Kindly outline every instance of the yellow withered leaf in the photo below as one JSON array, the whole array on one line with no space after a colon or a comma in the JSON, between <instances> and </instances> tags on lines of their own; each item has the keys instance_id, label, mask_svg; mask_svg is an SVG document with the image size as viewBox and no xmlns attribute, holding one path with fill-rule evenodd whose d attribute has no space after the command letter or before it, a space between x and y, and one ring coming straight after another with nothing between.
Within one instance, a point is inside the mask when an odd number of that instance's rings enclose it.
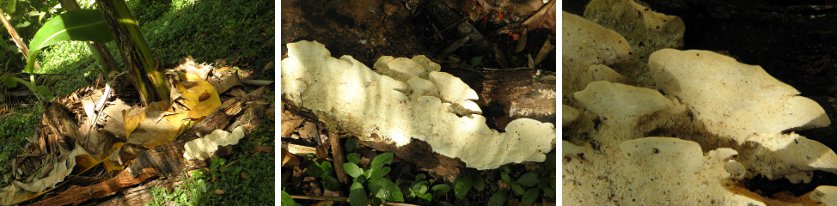
<instances>
[{"instance_id":1,"label":"yellow withered leaf","mask_svg":"<svg viewBox=\"0 0 837 206\"><path fill-rule=\"evenodd\" d=\"M141 123L137 129L127 141L128 144L141 145L147 149L151 149L158 146L170 143L178 136L188 121L187 114L185 113L178 113L163 117L156 121L152 120L151 118L147 118Z\"/></svg>"},{"instance_id":2,"label":"yellow withered leaf","mask_svg":"<svg viewBox=\"0 0 837 206\"><path fill-rule=\"evenodd\" d=\"M107 153L108 154L102 161L103 165L107 172L120 171L125 168L123 164L122 166L122 161L120 156L119 153L120 149L124 146L124 142L118 142L113 144L110 148Z\"/></svg>"},{"instance_id":3,"label":"yellow withered leaf","mask_svg":"<svg viewBox=\"0 0 837 206\"><path fill-rule=\"evenodd\" d=\"M220 97L214 87L210 83L191 73L185 73L185 78L181 79L183 82L177 85L178 90L182 95L183 104L190 109L188 117L192 119L199 119L209 115L218 110L221 105Z\"/></svg>"},{"instance_id":4,"label":"yellow withered leaf","mask_svg":"<svg viewBox=\"0 0 837 206\"><path fill-rule=\"evenodd\" d=\"M101 160L98 160L86 152L85 154L80 154L75 157L76 164L78 165L80 170L78 171L85 171L99 164Z\"/></svg>"},{"instance_id":5,"label":"yellow withered leaf","mask_svg":"<svg viewBox=\"0 0 837 206\"><path fill-rule=\"evenodd\" d=\"M122 111L126 137L130 137L132 133L139 125L145 118L145 109L143 108L137 107L133 107L130 109Z\"/></svg>"},{"instance_id":6,"label":"yellow withered leaf","mask_svg":"<svg viewBox=\"0 0 837 206\"><path fill-rule=\"evenodd\" d=\"M103 112L106 116L103 126L105 130L118 137L127 137L125 131L123 111L132 108L124 103L120 98L115 101L111 102L109 106L105 107Z\"/></svg>"}]
</instances>

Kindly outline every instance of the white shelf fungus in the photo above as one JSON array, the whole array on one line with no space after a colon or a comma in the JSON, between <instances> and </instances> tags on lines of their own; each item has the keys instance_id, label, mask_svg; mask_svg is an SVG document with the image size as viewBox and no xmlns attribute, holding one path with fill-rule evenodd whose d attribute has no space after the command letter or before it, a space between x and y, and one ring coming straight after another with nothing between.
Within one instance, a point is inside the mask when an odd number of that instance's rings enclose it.
<instances>
[{"instance_id":1,"label":"white shelf fungus","mask_svg":"<svg viewBox=\"0 0 837 206\"><path fill-rule=\"evenodd\" d=\"M555 146L555 127L550 123L543 123L530 119L517 119L508 124L504 133L487 128L485 117L479 115L479 107L472 101L479 98L476 92L459 79L445 72L439 72L439 65L422 56L417 56L410 59L404 58L382 57L373 65L381 74L372 71L366 66L349 56L344 56L339 59L331 57L329 51L320 43L308 41L287 44L288 58L282 60L281 74L283 99L289 103L312 112L328 125L337 127L356 136L362 140L382 142L403 146L415 139L427 142L436 153L453 158L458 158L471 168L484 169L496 168L504 164L545 160L545 154Z\"/></svg>"},{"instance_id":2,"label":"white shelf fungus","mask_svg":"<svg viewBox=\"0 0 837 206\"><path fill-rule=\"evenodd\" d=\"M722 138L731 139L742 145L748 142L757 143L755 148L746 148L754 150L742 155L742 162L770 178L785 177L794 182L811 180L807 171L817 169L837 173L837 155L825 145L793 133L783 135L784 131L827 126L831 123L823 109L813 100L800 96L798 91L792 87L775 79L764 71L760 66L743 64L732 58L709 51L662 49L652 54L649 61L652 75L658 87L667 93L681 100L709 132Z\"/></svg>"},{"instance_id":3,"label":"white shelf fungus","mask_svg":"<svg viewBox=\"0 0 837 206\"><path fill-rule=\"evenodd\" d=\"M626 61L631 58L631 49L626 39L616 32L576 15L562 11L562 92L571 94L582 89L587 83L583 79L577 78L577 74L586 72L588 66L599 64L610 65ZM563 103L567 103L569 97L564 96Z\"/></svg>"},{"instance_id":4,"label":"white shelf fungus","mask_svg":"<svg viewBox=\"0 0 837 206\"><path fill-rule=\"evenodd\" d=\"M811 193L810 198L815 201L821 203L825 205L837 205L837 186L819 186Z\"/></svg>"},{"instance_id":5,"label":"white shelf fungus","mask_svg":"<svg viewBox=\"0 0 837 206\"><path fill-rule=\"evenodd\" d=\"M577 119L580 114L578 110L572 107L566 105L562 105L562 127L565 127Z\"/></svg>"},{"instance_id":6,"label":"white shelf fungus","mask_svg":"<svg viewBox=\"0 0 837 206\"><path fill-rule=\"evenodd\" d=\"M475 100L480 99L476 92L460 79L448 73L444 72L430 72L429 76L429 80L434 83L440 92L439 98L448 102L457 102L465 100Z\"/></svg>"},{"instance_id":7,"label":"white shelf fungus","mask_svg":"<svg viewBox=\"0 0 837 206\"><path fill-rule=\"evenodd\" d=\"M203 137L192 140L185 143L184 148L185 151L183 155L185 158L191 160L198 159L202 160L213 156L220 146L236 145L240 139L244 137L244 128L240 126L234 129L230 132L218 129Z\"/></svg>"},{"instance_id":8,"label":"white shelf fungus","mask_svg":"<svg viewBox=\"0 0 837 206\"><path fill-rule=\"evenodd\" d=\"M722 180L730 176L724 168L726 162L735 153L729 153L729 149L721 148L704 154L700 146L695 142L667 137L645 137L623 142L611 150L604 152L584 152L584 161L578 158L564 159L562 175L564 196L562 200L563 205L712 205L716 204L729 205L766 205L756 200L728 191L724 186ZM582 150L573 145L569 148L577 151Z\"/></svg>"},{"instance_id":9,"label":"white shelf fungus","mask_svg":"<svg viewBox=\"0 0 837 206\"><path fill-rule=\"evenodd\" d=\"M831 123L824 111L816 102L804 97L794 88L775 79L758 66L743 64L730 57L708 51L661 49L667 47L677 47L682 41L682 21L675 17L653 12L631 0L592 0L584 15L615 30L611 30L572 14L563 13L562 87L565 137L563 144L562 184L564 205L777 205L791 204L784 200L762 197L742 186L740 182L761 174L770 179L785 178L794 183L811 181L812 171L823 171L837 174L837 154L825 145L794 133L798 130L827 126ZM837 204L835 187L822 185L802 198L829 205ZM649 54L647 65L643 62L633 63L629 57L632 49L640 59ZM624 35L635 48L628 47Z\"/></svg>"},{"instance_id":10,"label":"white shelf fungus","mask_svg":"<svg viewBox=\"0 0 837 206\"><path fill-rule=\"evenodd\" d=\"M634 118L664 109L670 106L672 103L656 90L617 83L613 83L605 81L597 81L588 84L584 90L575 93L574 97L582 106L599 115L608 118L615 118L619 119L628 118Z\"/></svg>"},{"instance_id":11,"label":"white shelf fungus","mask_svg":"<svg viewBox=\"0 0 837 206\"><path fill-rule=\"evenodd\" d=\"M775 79L764 71L760 66L743 64L730 57L709 51L662 49L652 54L649 61L653 77L658 87L667 93L677 97L687 104L699 119L705 123L709 130L722 135L737 137L742 142L753 133L778 134L786 130L829 126L830 122L823 109L813 100L800 96L798 91L792 87Z\"/></svg>"},{"instance_id":12,"label":"white shelf fungus","mask_svg":"<svg viewBox=\"0 0 837 206\"><path fill-rule=\"evenodd\" d=\"M678 48L682 47L684 42L682 38L685 31L685 24L679 17L656 12L649 8L633 0L593 0L588 3L584 12L584 18L588 19L607 28L614 30L623 36L630 44L632 51L632 55L636 57L637 61L630 66L620 68L620 71L638 85L643 86L653 85L648 70L647 60L649 55L655 51L664 48Z\"/></svg>"}]
</instances>

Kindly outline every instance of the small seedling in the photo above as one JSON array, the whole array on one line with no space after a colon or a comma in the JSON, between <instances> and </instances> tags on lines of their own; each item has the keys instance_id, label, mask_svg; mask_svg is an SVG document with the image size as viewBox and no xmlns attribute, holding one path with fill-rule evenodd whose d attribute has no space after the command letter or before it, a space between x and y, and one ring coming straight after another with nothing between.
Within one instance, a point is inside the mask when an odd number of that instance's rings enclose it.
<instances>
[{"instance_id":1,"label":"small seedling","mask_svg":"<svg viewBox=\"0 0 837 206\"><path fill-rule=\"evenodd\" d=\"M446 184L437 184L432 187L431 190L435 197L436 196L441 196L447 194L451 189L450 185Z\"/></svg>"},{"instance_id":2,"label":"small seedling","mask_svg":"<svg viewBox=\"0 0 837 206\"><path fill-rule=\"evenodd\" d=\"M371 162L370 168L365 170L351 160L359 160L359 156L350 158L350 162L344 163L343 167L347 174L353 178L353 182L351 188L349 196L349 201L352 206L367 205L368 203L366 187L372 197L372 205L379 205L385 201L398 202L404 202L404 197L398 185L385 177L392 169L386 165L390 165L394 157L392 152L388 152L377 155Z\"/></svg>"},{"instance_id":3,"label":"small seedling","mask_svg":"<svg viewBox=\"0 0 837 206\"><path fill-rule=\"evenodd\" d=\"M454 193L457 199L465 199L465 198L473 186L473 180L471 176L467 175L465 175L456 180L454 184Z\"/></svg>"},{"instance_id":4,"label":"small seedling","mask_svg":"<svg viewBox=\"0 0 837 206\"><path fill-rule=\"evenodd\" d=\"M356 153L351 153L347 155L347 159L350 163L359 164L361 158L360 154Z\"/></svg>"},{"instance_id":5,"label":"small seedling","mask_svg":"<svg viewBox=\"0 0 837 206\"><path fill-rule=\"evenodd\" d=\"M426 176L423 174L419 174L415 176L415 181L412 182L407 189L407 195L408 199L417 199L423 202L428 203L433 200L433 196L430 192L430 181L426 180ZM396 184L401 185L398 180L397 179Z\"/></svg>"},{"instance_id":6,"label":"small seedling","mask_svg":"<svg viewBox=\"0 0 837 206\"><path fill-rule=\"evenodd\" d=\"M499 190L495 192L494 192L490 198L488 202L488 205L491 206L504 206L507 199L507 195L505 190Z\"/></svg>"},{"instance_id":7,"label":"small seedling","mask_svg":"<svg viewBox=\"0 0 837 206\"><path fill-rule=\"evenodd\" d=\"M315 177L320 177L323 185L326 189L331 190L339 190L339 182L334 176L332 167L331 162L325 161L318 163L310 164L307 169L308 174Z\"/></svg>"}]
</instances>

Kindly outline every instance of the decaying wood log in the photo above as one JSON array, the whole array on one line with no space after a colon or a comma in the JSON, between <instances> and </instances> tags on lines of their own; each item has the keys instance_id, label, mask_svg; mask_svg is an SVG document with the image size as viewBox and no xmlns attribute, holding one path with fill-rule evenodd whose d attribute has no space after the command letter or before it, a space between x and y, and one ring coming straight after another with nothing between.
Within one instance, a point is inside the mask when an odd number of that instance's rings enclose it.
<instances>
[{"instance_id":1,"label":"decaying wood log","mask_svg":"<svg viewBox=\"0 0 837 206\"><path fill-rule=\"evenodd\" d=\"M457 159L447 157L433 152L433 151L429 144L420 140L413 139L409 144L401 147L396 147L395 144L389 144L380 142L364 141L359 141L362 145L381 151L391 151L400 159L414 163L420 170L425 171L433 175L441 177L450 182L454 181L464 167L466 165Z\"/></svg>"},{"instance_id":2,"label":"decaying wood log","mask_svg":"<svg viewBox=\"0 0 837 206\"><path fill-rule=\"evenodd\" d=\"M184 139L188 141L199 137L203 135L209 134L213 131L217 129L222 129L229 125L231 120L231 116L223 112L223 110L219 110L208 116L193 126L186 132L177 139L180 140Z\"/></svg>"},{"instance_id":3,"label":"decaying wood log","mask_svg":"<svg viewBox=\"0 0 837 206\"><path fill-rule=\"evenodd\" d=\"M138 171L131 174L134 176L143 175L137 172L142 171L142 168L154 168L160 173L165 176L170 176L179 174L181 172L200 167L206 166L205 161L192 161L188 160L183 157L185 141L176 141L174 143L143 151L135 158L133 163L129 167L133 171Z\"/></svg>"},{"instance_id":4,"label":"decaying wood log","mask_svg":"<svg viewBox=\"0 0 837 206\"><path fill-rule=\"evenodd\" d=\"M556 123L556 77L554 72L525 68L503 69L495 69L486 68L471 70L452 70L448 72L460 78L468 85L479 93L480 99L475 102L481 107L490 127L496 129L503 130L510 121L520 118L529 118L544 122Z\"/></svg>"},{"instance_id":5,"label":"decaying wood log","mask_svg":"<svg viewBox=\"0 0 837 206\"><path fill-rule=\"evenodd\" d=\"M160 174L156 169L150 168L143 168L140 176L131 176L132 170L128 169L122 171L115 177L91 186L81 187L73 187L64 191L57 195L32 204L33 205L68 205L70 204L77 205L91 199L105 196L117 192L124 188L138 184L150 179L158 177Z\"/></svg>"},{"instance_id":6,"label":"decaying wood log","mask_svg":"<svg viewBox=\"0 0 837 206\"><path fill-rule=\"evenodd\" d=\"M153 198L151 191L152 187L157 187L162 184L167 180L159 179L155 179L132 188L126 189L117 195L110 199L98 203L98 205L103 206L124 206L147 205Z\"/></svg>"},{"instance_id":7,"label":"decaying wood log","mask_svg":"<svg viewBox=\"0 0 837 206\"><path fill-rule=\"evenodd\" d=\"M544 122L556 123L556 79L554 73L548 72L538 72L538 70L528 69L514 69L510 70L487 70L483 72L483 78L481 85L480 101L486 106L491 107L498 104L502 109L502 113L497 115L491 114L487 111L485 116L493 119L497 128L504 128L512 120L525 117Z\"/></svg>"},{"instance_id":8,"label":"decaying wood log","mask_svg":"<svg viewBox=\"0 0 837 206\"><path fill-rule=\"evenodd\" d=\"M265 105L257 104L247 104L247 107L241 115L233 122L227 127L226 127L228 131L232 131L235 128L241 126L244 128L245 133L250 133L255 131L259 126L262 119L262 115L265 114L265 109L266 111Z\"/></svg>"}]
</instances>

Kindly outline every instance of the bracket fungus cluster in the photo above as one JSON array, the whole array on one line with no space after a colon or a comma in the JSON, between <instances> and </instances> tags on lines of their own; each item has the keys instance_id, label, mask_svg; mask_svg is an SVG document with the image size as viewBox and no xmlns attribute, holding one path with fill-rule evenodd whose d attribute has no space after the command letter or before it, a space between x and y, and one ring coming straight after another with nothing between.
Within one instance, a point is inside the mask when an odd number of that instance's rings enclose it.
<instances>
[{"instance_id":1,"label":"bracket fungus cluster","mask_svg":"<svg viewBox=\"0 0 837 206\"><path fill-rule=\"evenodd\" d=\"M820 185L813 191L792 200L764 197L741 186L743 181L759 175L772 179L786 178L793 183L810 182L813 170L837 174L837 154L825 145L794 132L800 130L827 126L831 124L822 107L810 99L800 96L797 90L767 74L760 66L741 63L732 58L710 51L672 49L682 45L683 23L678 18L654 12L631 0L592 0L583 15L591 20L563 12L563 121L565 135L563 143L563 203L567 205L779 205L808 203L835 205L836 186ZM613 3L611 8L600 6L605 2ZM641 49L637 41L645 41ZM665 41L653 43L647 41Z\"/></svg>"},{"instance_id":2,"label":"bracket fungus cluster","mask_svg":"<svg viewBox=\"0 0 837 206\"><path fill-rule=\"evenodd\" d=\"M474 101L479 97L476 92L458 78L440 71L440 66L423 56L408 58L381 57L375 62L374 71L350 56L334 58L322 44L310 40L287 44L288 57L282 60L281 72L283 101L289 105L312 112L329 128L357 136L360 140L387 143L403 146L417 140L427 142L434 152L452 158L458 158L468 167L479 169L493 169L505 164L529 161L544 161L547 153L555 147L555 128L553 124L524 118L514 120L505 127L505 132L499 132L488 127L480 109Z\"/></svg>"}]
</instances>

